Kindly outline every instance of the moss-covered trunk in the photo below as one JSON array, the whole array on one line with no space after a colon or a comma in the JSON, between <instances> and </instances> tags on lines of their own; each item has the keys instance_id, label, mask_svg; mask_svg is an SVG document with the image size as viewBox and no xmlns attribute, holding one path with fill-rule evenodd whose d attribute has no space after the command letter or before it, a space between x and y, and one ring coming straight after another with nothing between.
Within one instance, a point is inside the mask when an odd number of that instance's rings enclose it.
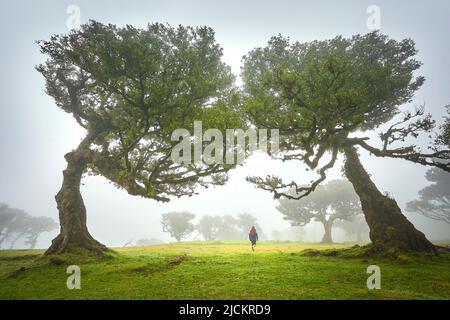
<instances>
[{"instance_id":1,"label":"moss-covered trunk","mask_svg":"<svg viewBox=\"0 0 450 320\"><path fill-rule=\"evenodd\" d=\"M68 252L78 248L83 248L97 253L101 253L107 249L104 245L95 240L88 231L86 221L86 209L80 191L80 186L82 175L87 170L89 149L87 147L90 141L88 136L80 145L77 149L66 154L67 167L63 172L63 182L60 190L55 197L59 211L60 227L60 234L53 240L51 245L46 252L47 255Z\"/></svg>"},{"instance_id":2,"label":"moss-covered trunk","mask_svg":"<svg viewBox=\"0 0 450 320\"><path fill-rule=\"evenodd\" d=\"M345 152L346 158L344 166L345 174L353 186L360 199L363 212L368 225L370 229L370 239L375 246L386 247L391 247L406 251L419 251L436 252L434 245L428 241L423 233L417 230L414 226L402 213L396 201L383 194L379 191L362 165L359 159L356 149L353 147L346 147Z\"/></svg>"}]
</instances>

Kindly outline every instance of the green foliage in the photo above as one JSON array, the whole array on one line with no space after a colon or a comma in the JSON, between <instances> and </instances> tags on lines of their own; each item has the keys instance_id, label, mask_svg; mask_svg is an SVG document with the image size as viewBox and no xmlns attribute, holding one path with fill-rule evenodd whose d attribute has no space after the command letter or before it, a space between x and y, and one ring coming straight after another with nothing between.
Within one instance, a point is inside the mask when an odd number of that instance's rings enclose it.
<instances>
[{"instance_id":1,"label":"green foliage","mask_svg":"<svg viewBox=\"0 0 450 320\"><path fill-rule=\"evenodd\" d=\"M444 122L440 127L440 131L437 136L435 140L435 144L438 146L443 146L449 148L450 148L450 105L447 105L446 108L447 113L449 116L444 117Z\"/></svg>"},{"instance_id":2,"label":"green foliage","mask_svg":"<svg viewBox=\"0 0 450 320\"><path fill-rule=\"evenodd\" d=\"M147 29L139 29L129 25L123 27L91 21L67 35L55 35L48 41L39 41L41 52L49 58L45 63L37 66L37 70L45 77L47 92L61 109L72 114L79 124L88 131L84 154L92 173L102 175L131 194L168 202L170 196L192 195L197 184L224 184L227 172L232 166L207 165L203 163L182 166L172 163L170 156L172 148L177 142L170 141L173 130L180 128L192 129L194 121L202 121L205 130L211 127L221 130L243 126L238 111L240 97L234 86L234 77L229 68L221 61L222 49L215 41L213 29L205 27L197 28L180 26L176 28L158 23L148 25Z\"/></svg>"},{"instance_id":3,"label":"green foliage","mask_svg":"<svg viewBox=\"0 0 450 320\"><path fill-rule=\"evenodd\" d=\"M298 199L307 196L326 179L326 171L334 166L339 153L358 145L376 156L398 158L425 165L434 166L450 171L450 150L436 150L432 153L423 153L416 145L400 146L392 144L404 143L407 138L417 138L420 132L430 133L435 124L430 115L425 115L423 107L405 111L404 115L398 120L396 116L402 106L412 102L414 94L424 82L424 77L415 75L421 64L415 57L417 53L414 42L410 39L396 41L378 32L346 38L340 36L327 40L304 43L290 43L289 39L279 35L271 38L266 47L256 48L243 58L242 76L244 84L244 111L251 124L257 127L278 128L280 135L280 160L300 160L312 170L317 170L319 177L308 186L299 186L294 182L286 183L276 176L246 178L262 189L272 192L275 198L285 197ZM393 119L397 120L384 132L379 132L382 147L374 147L367 143L369 137L360 136L363 132L375 129ZM295 188L297 196L293 197L285 192L290 188ZM330 152L332 157L324 163L322 158Z\"/></svg>"},{"instance_id":4,"label":"green foliage","mask_svg":"<svg viewBox=\"0 0 450 320\"><path fill-rule=\"evenodd\" d=\"M348 39L339 37L329 40L290 44L288 39L281 36L272 37L265 48L257 48L249 53L244 59L243 76L247 98L244 105L250 118L255 124L280 128L280 134L285 135L295 147L309 144L301 136L312 131L316 134L313 142L318 142L325 138L330 140L333 134L341 133L344 138L351 132L371 129L391 119L398 111L398 106L410 101L415 91L422 85L424 77L415 78L413 74L421 64L413 58L416 53L413 42L408 39L399 42L389 39L384 35L375 32L362 36L355 36ZM290 143L284 146L289 149Z\"/></svg>"}]
</instances>

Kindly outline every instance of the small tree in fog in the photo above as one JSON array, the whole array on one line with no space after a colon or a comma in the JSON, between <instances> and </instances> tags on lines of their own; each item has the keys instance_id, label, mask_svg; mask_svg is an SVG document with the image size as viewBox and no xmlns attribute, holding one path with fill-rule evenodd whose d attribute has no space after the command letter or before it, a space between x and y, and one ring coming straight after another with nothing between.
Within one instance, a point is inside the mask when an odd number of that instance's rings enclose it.
<instances>
[{"instance_id":1,"label":"small tree in fog","mask_svg":"<svg viewBox=\"0 0 450 320\"><path fill-rule=\"evenodd\" d=\"M2 203L0 206L0 246L7 241L11 242L9 248L13 248L15 244L21 237L25 235L28 230L29 226L30 215L24 211L16 208L12 208L7 205Z\"/></svg>"},{"instance_id":2,"label":"small tree in fog","mask_svg":"<svg viewBox=\"0 0 450 320\"><path fill-rule=\"evenodd\" d=\"M357 242L364 242L369 241L369 228L365 220L364 215L358 214L351 220L337 220L335 223L335 227L342 229L345 233L346 237L350 240L353 240Z\"/></svg>"},{"instance_id":3,"label":"small tree in fog","mask_svg":"<svg viewBox=\"0 0 450 320\"><path fill-rule=\"evenodd\" d=\"M34 217L20 209L12 208L0 202L0 246L4 241L9 241L9 247L11 250L19 239L27 235L27 239L24 244L30 244L30 248L34 248L38 239L39 235L43 232L51 231L57 228L58 224L50 217Z\"/></svg>"},{"instance_id":4,"label":"small tree in fog","mask_svg":"<svg viewBox=\"0 0 450 320\"><path fill-rule=\"evenodd\" d=\"M29 223L29 228L27 232L27 238L25 244L29 245L30 249L34 249L36 245L38 239L40 235L44 232L49 232L57 229L59 225L53 219L49 217L42 216L40 217L31 217Z\"/></svg>"},{"instance_id":5,"label":"small tree in fog","mask_svg":"<svg viewBox=\"0 0 450 320\"><path fill-rule=\"evenodd\" d=\"M217 239L222 240L234 240L241 239L241 232L238 227L240 221L231 215L224 215L222 217L219 229L217 233Z\"/></svg>"},{"instance_id":6,"label":"small tree in fog","mask_svg":"<svg viewBox=\"0 0 450 320\"><path fill-rule=\"evenodd\" d=\"M273 239L276 241L280 241L281 239L281 232L278 230L273 230L271 234L272 234Z\"/></svg>"},{"instance_id":7,"label":"small tree in fog","mask_svg":"<svg viewBox=\"0 0 450 320\"><path fill-rule=\"evenodd\" d=\"M431 185L427 186L419 191L419 199L407 203L406 211L416 212L434 220L440 220L450 224L450 175L442 170L434 168L427 171L426 175L426 179L432 183Z\"/></svg>"},{"instance_id":8,"label":"small tree in fog","mask_svg":"<svg viewBox=\"0 0 450 320\"><path fill-rule=\"evenodd\" d=\"M426 179L433 183L419 191L419 199L407 203L406 211L417 212L431 219L444 221L450 224L450 174L436 168L432 168L426 172ZM446 106L448 116L444 117L444 123L439 127L440 131L436 137L435 142L434 150L438 152L442 147L446 147L450 149L450 105Z\"/></svg>"},{"instance_id":9,"label":"small tree in fog","mask_svg":"<svg viewBox=\"0 0 450 320\"><path fill-rule=\"evenodd\" d=\"M208 241L215 240L219 231L222 221L221 222L221 217L217 216L205 215L200 220L196 227L197 231L201 234L206 241Z\"/></svg>"},{"instance_id":10,"label":"small tree in fog","mask_svg":"<svg viewBox=\"0 0 450 320\"><path fill-rule=\"evenodd\" d=\"M195 217L195 215L189 212L170 212L162 215L162 221L161 219L162 228L163 232L169 232L170 236L174 238L179 242L183 239L188 237L195 229L195 225L191 222Z\"/></svg>"},{"instance_id":11,"label":"small tree in fog","mask_svg":"<svg viewBox=\"0 0 450 320\"><path fill-rule=\"evenodd\" d=\"M287 230L288 232L288 236L292 235L294 240L299 242L303 241L306 235L306 232L304 228L296 226L293 226Z\"/></svg>"},{"instance_id":12,"label":"small tree in fog","mask_svg":"<svg viewBox=\"0 0 450 320\"><path fill-rule=\"evenodd\" d=\"M262 229L258 223L256 217L250 214L246 213L242 213L238 215L238 228L240 229L241 233L240 239L246 239L250 230L252 226L255 226L256 230L257 230L259 239L261 239L263 234L263 230Z\"/></svg>"},{"instance_id":13,"label":"small tree in fog","mask_svg":"<svg viewBox=\"0 0 450 320\"><path fill-rule=\"evenodd\" d=\"M15 215L7 205L3 203L0 203L0 246L1 246L3 242L7 239L10 233L9 230L8 230L11 224L15 217Z\"/></svg>"},{"instance_id":14,"label":"small tree in fog","mask_svg":"<svg viewBox=\"0 0 450 320\"><path fill-rule=\"evenodd\" d=\"M302 242L306 233L305 229L301 227L291 226L292 227L282 229L280 230L273 230L272 233L272 238L277 241L295 241Z\"/></svg>"},{"instance_id":15,"label":"small tree in fog","mask_svg":"<svg viewBox=\"0 0 450 320\"><path fill-rule=\"evenodd\" d=\"M356 214L361 213L361 209L359 199L352 186L347 180L334 180L324 185L319 185L314 192L305 197L298 200L294 200L286 198L279 199L279 204L276 209L284 215L284 219L290 221L292 226L304 226L312 221L316 221L323 224L325 232L322 241L324 243L332 243L332 228L334 221L338 219L345 220L351 220ZM295 193L295 190L290 190L291 193Z\"/></svg>"}]
</instances>

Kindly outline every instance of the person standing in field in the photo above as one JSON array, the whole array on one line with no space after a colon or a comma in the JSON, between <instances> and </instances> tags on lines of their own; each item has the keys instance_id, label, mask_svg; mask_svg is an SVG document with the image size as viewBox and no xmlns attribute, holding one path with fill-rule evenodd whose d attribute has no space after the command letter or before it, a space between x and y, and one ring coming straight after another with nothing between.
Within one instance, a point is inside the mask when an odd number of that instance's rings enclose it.
<instances>
[{"instance_id":1,"label":"person standing in field","mask_svg":"<svg viewBox=\"0 0 450 320\"><path fill-rule=\"evenodd\" d=\"M256 246L256 242L258 239L258 235L255 227L253 225L249 233L249 239L251 242L252 251L254 251L254 247Z\"/></svg>"}]
</instances>

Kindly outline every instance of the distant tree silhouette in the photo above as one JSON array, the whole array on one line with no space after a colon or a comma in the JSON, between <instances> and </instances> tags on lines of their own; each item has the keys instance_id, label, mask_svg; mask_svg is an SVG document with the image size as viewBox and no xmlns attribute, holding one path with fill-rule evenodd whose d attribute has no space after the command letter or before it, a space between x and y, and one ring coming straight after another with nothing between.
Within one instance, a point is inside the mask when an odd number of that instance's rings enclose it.
<instances>
[{"instance_id":1,"label":"distant tree silhouette","mask_svg":"<svg viewBox=\"0 0 450 320\"><path fill-rule=\"evenodd\" d=\"M317 221L323 224L324 230L324 235L322 239L323 243L332 243L332 227L335 220L352 220L357 214L361 213L361 209L359 199L350 182L346 180L333 180L324 185L320 185L309 195L298 200L283 198L279 199L279 204L276 209L283 214L285 220L291 221L292 226L304 226L313 221ZM289 192L295 193L295 189Z\"/></svg>"},{"instance_id":2,"label":"distant tree silhouette","mask_svg":"<svg viewBox=\"0 0 450 320\"><path fill-rule=\"evenodd\" d=\"M248 213L241 213L239 214L238 215L238 227L240 230L241 234L240 238L242 239L246 239L248 238L248 234L252 226L256 226L255 227L258 233L258 237L259 239L263 239L264 237L264 233L262 229L258 223L256 217Z\"/></svg>"},{"instance_id":3,"label":"distant tree silhouette","mask_svg":"<svg viewBox=\"0 0 450 320\"><path fill-rule=\"evenodd\" d=\"M239 224L239 220L234 217L233 216L228 214L229 215L224 215L221 217L221 221L217 234L217 239L220 240L237 240L242 238L241 235L241 231L238 226Z\"/></svg>"},{"instance_id":4,"label":"distant tree silhouette","mask_svg":"<svg viewBox=\"0 0 450 320\"><path fill-rule=\"evenodd\" d=\"M346 233L346 237L357 242L365 242L369 240L369 229L364 216L365 215L359 214L355 216L350 220L337 220L335 223L335 227L342 229Z\"/></svg>"},{"instance_id":5,"label":"distant tree silhouette","mask_svg":"<svg viewBox=\"0 0 450 320\"><path fill-rule=\"evenodd\" d=\"M431 219L444 221L450 224L450 174L436 168L433 168L428 170L425 177L429 181L433 183L419 191L419 199L407 203L406 211L417 212ZM435 139L434 151L439 152L440 147L445 147L450 148L450 116L444 116L444 123L439 128L440 130ZM446 108L447 114L450 115L450 104Z\"/></svg>"},{"instance_id":6,"label":"distant tree silhouette","mask_svg":"<svg viewBox=\"0 0 450 320\"><path fill-rule=\"evenodd\" d=\"M29 223L27 234L27 238L25 244L29 245L31 249L35 248L37 241L40 235L44 232L49 232L57 229L59 225L51 218L43 216L41 217L31 217Z\"/></svg>"},{"instance_id":7,"label":"distant tree silhouette","mask_svg":"<svg viewBox=\"0 0 450 320\"><path fill-rule=\"evenodd\" d=\"M195 225L191 222L195 217L194 213L186 212L169 212L162 215L161 225L162 225L163 232L169 232L170 236L174 238L179 242L184 238L187 238L195 229Z\"/></svg>"},{"instance_id":8,"label":"distant tree silhouette","mask_svg":"<svg viewBox=\"0 0 450 320\"><path fill-rule=\"evenodd\" d=\"M272 234L273 239L277 241L280 241L282 236L281 232L278 230L273 230L271 234Z\"/></svg>"},{"instance_id":9,"label":"distant tree silhouette","mask_svg":"<svg viewBox=\"0 0 450 320\"><path fill-rule=\"evenodd\" d=\"M13 248L18 239L25 235L28 230L30 215L24 211L20 209L10 207L6 204L0 202L0 246L7 241L11 242L9 248Z\"/></svg>"},{"instance_id":10,"label":"distant tree silhouette","mask_svg":"<svg viewBox=\"0 0 450 320\"><path fill-rule=\"evenodd\" d=\"M3 203L0 203L0 245L6 241L10 242L9 248L12 249L20 238L27 236L26 244L30 245L30 248L34 248L39 236L42 232L48 232L56 229L58 225L52 218L43 216L39 217L32 216L20 209L12 208Z\"/></svg>"},{"instance_id":11,"label":"distant tree silhouette","mask_svg":"<svg viewBox=\"0 0 450 320\"><path fill-rule=\"evenodd\" d=\"M203 238L207 241L215 240L216 239L221 226L222 220L220 216L205 215L201 218L199 222L196 226L196 230L201 234Z\"/></svg>"},{"instance_id":12,"label":"distant tree silhouette","mask_svg":"<svg viewBox=\"0 0 450 320\"><path fill-rule=\"evenodd\" d=\"M426 179L433 183L430 185L425 187L419 191L419 199L408 202L406 208L407 211L419 213L431 219L444 221L450 224L450 174L436 168L434 168L427 171L426 175Z\"/></svg>"}]
</instances>

